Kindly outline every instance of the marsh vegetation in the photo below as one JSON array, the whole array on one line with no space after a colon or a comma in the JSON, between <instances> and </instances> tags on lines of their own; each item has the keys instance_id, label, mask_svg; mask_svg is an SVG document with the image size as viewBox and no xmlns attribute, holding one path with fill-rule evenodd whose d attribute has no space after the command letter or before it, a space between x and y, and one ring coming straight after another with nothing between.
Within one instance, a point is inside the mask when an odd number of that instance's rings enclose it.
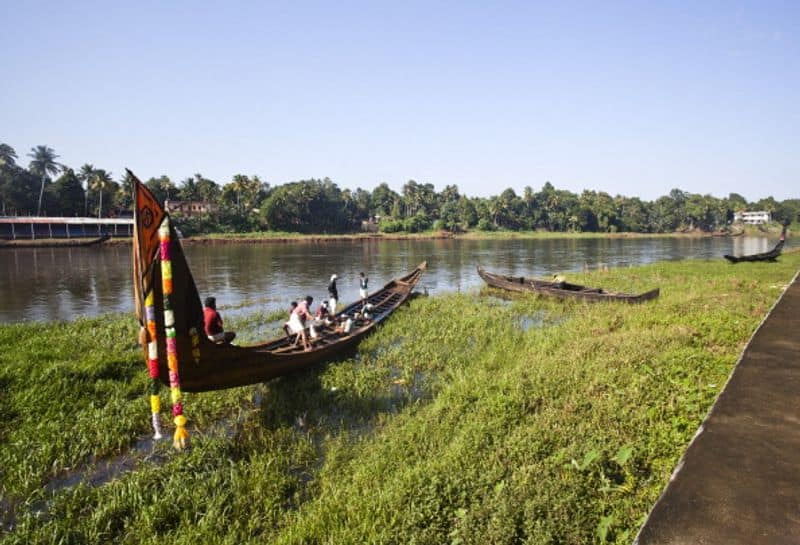
<instances>
[{"instance_id":1,"label":"marsh vegetation","mask_svg":"<svg viewBox=\"0 0 800 545\"><path fill-rule=\"evenodd\" d=\"M136 341L136 324L130 315L111 315L65 323L0 325L0 463L4 524L0 538L4 543L520 543L630 543L700 422L724 384L746 342L800 265L800 253L790 252L775 264L757 263L733 267L721 260L672 262L570 275L577 282L637 293L660 285L660 299L638 306L561 302L527 296L501 299L490 290L415 299L401 309L350 357L261 385L187 396L186 405L192 428L192 449L174 453L165 439L143 451L135 445L149 434L147 375ZM263 323L279 321L275 315L234 315L229 325L250 339L266 333ZM92 476L99 463L129 454L131 462L104 478L68 478L72 475Z\"/></svg>"}]
</instances>

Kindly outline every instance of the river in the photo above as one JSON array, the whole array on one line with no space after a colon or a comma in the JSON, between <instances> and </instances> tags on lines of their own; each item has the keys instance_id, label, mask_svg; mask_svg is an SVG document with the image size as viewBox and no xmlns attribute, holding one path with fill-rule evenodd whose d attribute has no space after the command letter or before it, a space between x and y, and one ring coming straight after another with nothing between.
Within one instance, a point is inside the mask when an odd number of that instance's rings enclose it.
<instances>
[{"instance_id":1,"label":"river","mask_svg":"<svg viewBox=\"0 0 800 545\"><path fill-rule=\"evenodd\" d=\"M687 258L719 258L726 253L738 255L767 251L776 243L774 238L742 237L670 237L666 238L542 239L512 240L420 240L308 242L252 244L186 244L185 251L201 296L214 295L227 316L237 313L285 308L289 301L310 294L318 300L325 295L331 273L337 273L340 298L344 303L358 299L358 273L363 270L370 278L370 292L427 259L429 267L421 286L432 293L473 289L482 284L474 269L478 262L491 271L520 275L546 277L558 272L565 273L604 266L616 267ZM71 320L77 316L132 311L130 246L124 243L94 247L0 249L0 322ZM798 244L789 238L787 247Z\"/></svg>"}]
</instances>

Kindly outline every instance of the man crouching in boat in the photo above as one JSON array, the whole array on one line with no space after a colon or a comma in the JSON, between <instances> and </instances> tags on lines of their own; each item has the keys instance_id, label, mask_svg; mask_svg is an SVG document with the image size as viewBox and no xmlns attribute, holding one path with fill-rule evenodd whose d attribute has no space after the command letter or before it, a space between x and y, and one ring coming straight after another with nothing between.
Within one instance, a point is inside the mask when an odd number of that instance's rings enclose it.
<instances>
[{"instance_id":1,"label":"man crouching in boat","mask_svg":"<svg viewBox=\"0 0 800 545\"><path fill-rule=\"evenodd\" d=\"M208 297L205 299L204 318L204 326L205 332L209 340L219 343L230 343L236 336L236 332L225 332L222 319L216 308L216 301L215 297Z\"/></svg>"},{"instance_id":2,"label":"man crouching in boat","mask_svg":"<svg viewBox=\"0 0 800 545\"><path fill-rule=\"evenodd\" d=\"M296 339L293 346L297 346L301 342L306 352L312 348L305 329L307 322L313 321L313 317L310 312L310 308L313 301L313 297L307 295L306 298L297 305L291 312L289 321L287 325L291 333L297 335Z\"/></svg>"}]
</instances>

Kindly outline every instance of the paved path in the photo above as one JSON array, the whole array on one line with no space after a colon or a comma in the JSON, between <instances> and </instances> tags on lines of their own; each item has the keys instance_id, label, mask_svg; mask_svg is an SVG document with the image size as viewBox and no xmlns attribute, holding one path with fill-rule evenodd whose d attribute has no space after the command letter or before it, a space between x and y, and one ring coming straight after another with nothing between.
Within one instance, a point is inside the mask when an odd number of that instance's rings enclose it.
<instances>
[{"instance_id":1,"label":"paved path","mask_svg":"<svg viewBox=\"0 0 800 545\"><path fill-rule=\"evenodd\" d=\"M636 541L640 545L684 545L693 544L755 545L800 544L800 280L796 277L752 338L730 379L683 458L665 491L652 510Z\"/></svg>"}]
</instances>

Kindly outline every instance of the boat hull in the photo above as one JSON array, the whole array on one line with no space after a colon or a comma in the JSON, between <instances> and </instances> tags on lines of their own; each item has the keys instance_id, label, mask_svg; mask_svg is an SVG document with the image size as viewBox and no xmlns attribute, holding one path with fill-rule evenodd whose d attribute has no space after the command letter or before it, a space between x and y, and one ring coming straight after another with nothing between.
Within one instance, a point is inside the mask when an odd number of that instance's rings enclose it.
<instances>
[{"instance_id":1,"label":"boat hull","mask_svg":"<svg viewBox=\"0 0 800 545\"><path fill-rule=\"evenodd\" d=\"M592 302L611 301L634 304L656 299L660 294L660 289L658 288L639 294L630 294L606 291L601 288L593 288L565 282L553 282L528 278L495 274L478 267L477 270L479 275L489 286L510 291L533 293L546 296L564 299L575 299Z\"/></svg>"},{"instance_id":2,"label":"boat hull","mask_svg":"<svg viewBox=\"0 0 800 545\"><path fill-rule=\"evenodd\" d=\"M742 256L724 255L723 257L728 261L733 264L741 262L775 262L782 252L782 249L785 243L787 228L784 224L779 241L773 249L767 252Z\"/></svg>"},{"instance_id":3,"label":"boat hull","mask_svg":"<svg viewBox=\"0 0 800 545\"><path fill-rule=\"evenodd\" d=\"M370 333L408 299L428 265L423 262L409 274L388 283L382 288L368 296L368 302L373 305L371 321L356 322L349 334L336 333L329 327L319 329L320 336L312 342L312 349L307 351L300 346L294 347L293 340L285 336L253 346L237 346L229 344L217 344L196 333L176 334L177 351L179 355L181 387L183 391L196 392L216 390L257 383L304 370L313 365L339 357L352 351L364 337ZM163 384L169 385L169 372L166 360L166 345L160 341L159 347L159 378ZM336 317L352 316L362 308L360 301L346 307ZM197 347L197 352L193 352L193 340Z\"/></svg>"}]
</instances>

